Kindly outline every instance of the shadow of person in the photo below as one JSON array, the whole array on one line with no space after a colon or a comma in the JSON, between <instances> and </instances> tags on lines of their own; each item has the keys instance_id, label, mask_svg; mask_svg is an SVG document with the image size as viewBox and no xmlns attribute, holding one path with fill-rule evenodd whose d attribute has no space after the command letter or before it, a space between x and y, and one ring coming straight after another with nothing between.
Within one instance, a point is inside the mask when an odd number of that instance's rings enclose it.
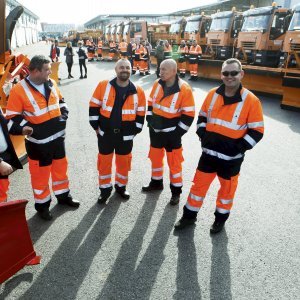
<instances>
[{"instance_id":1,"label":"shadow of person","mask_svg":"<svg viewBox=\"0 0 300 300\"><path fill-rule=\"evenodd\" d=\"M191 226L181 231L174 231L174 235L178 236L178 257L177 268L176 285L177 287L176 292L173 297L174 300L188 299L193 300L201 300L201 290L198 282L197 265L197 255L195 246L194 241L194 233L196 226Z\"/></svg>"},{"instance_id":2,"label":"shadow of person","mask_svg":"<svg viewBox=\"0 0 300 300\"><path fill-rule=\"evenodd\" d=\"M230 264L230 260L227 249L228 239L225 227L222 232L218 234L211 235L212 245L211 268L210 287L210 300L218 300L220 299L225 300L232 300L231 285Z\"/></svg>"},{"instance_id":3,"label":"shadow of person","mask_svg":"<svg viewBox=\"0 0 300 300\"><path fill-rule=\"evenodd\" d=\"M50 209L51 212L53 216L53 220L49 221L42 220L38 215L37 213L35 214L29 219L27 221L31 237L33 244L37 244L36 243L39 239L51 226L55 220L59 218L65 213L71 210L75 210L76 209L60 205L55 205L54 207Z\"/></svg>"},{"instance_id":4,"label":"shadow of person","mask_svg":"<svg viewBox=\"0 0 300 300\"><path fill-rule=\"evenodd\" d=\"M100 206L96 203L85 215L77 227L69 233L53 255L51 259L30 288L26 292L23 296L23 299L36 299L37 295L44 299L76 299L77 293L89 270L95 255L97 254L106 238L110 232L111 224L121 204L121 201L114 201L115 197L113 195L107 205ZM50 285L51 284L52 288L44 288Z\"/></svg>"},{"instance_id":5,"label":"shadow of person","mask_svg":"<svg viewBox=\"0 0 300 300\"><path fill-rule=\"evenodd\" d=\"M0 299L9 299L8 297L13 290L19 286L22 282L26 282L31 283L33 280L33 274L31 273L22 273L24 274L17 275L12 278L11 279L6 281L2 293L0 293Z\"/></svg>"},{"instance_id":6,"label":"shadow of person","mask_svg":"<svg viewBox=\"0 0 300 300\"><path fill-rule=\"evenodd\" d=\"M100 294L97 299L101 300L104 299L115 299L116 297L123 300L128 299L139 299L136 297L135 284L134 280L136 280L134 274L137 261L140 252L144 241L144 236L147 230L158 201L153 198L153 194L150 193L146 195L145 201L136 220L134 227L127 238L123 242L118 255L111 269L111 271L104 284ZM144 296L143 299L148 298Z\"/></svg>"}]
</instances>

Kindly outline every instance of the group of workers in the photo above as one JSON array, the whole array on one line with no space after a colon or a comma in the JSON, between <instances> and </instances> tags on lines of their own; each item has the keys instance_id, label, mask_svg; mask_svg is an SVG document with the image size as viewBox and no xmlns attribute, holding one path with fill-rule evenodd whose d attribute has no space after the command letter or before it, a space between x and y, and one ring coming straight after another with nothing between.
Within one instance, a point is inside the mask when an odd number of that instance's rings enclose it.
<instances>
[{"instance_id":1,"label":"group of workers","mask_svg":"<svg viewBox=\"0 0 300 300\"><path fill-rule=\"evenodd\" d=\"M131 168L133 138L142 131L145 117L148 124L150 141L149 158L151 162L151 181L141 188L146 193L164 189L163 178L165 152L170 172L169 177L171 194L170 205L178 205L183 186L182 171L183 154L182 137L189 129L195 116L195 104L192 90L189 84L178 77L176 61L170 58L164 59L160 65L160 78L155 81L146 102L144 90L129 79L135 66L126 58L121 58L115 65L116 78L99 82L89 102L89 120L98 140L98 170L100 195L97 202L103 204L108 200L113 190L112 177L112 161L115 154L116 170L114 184L115 191L124 199L129 199L130 195L127 189L129 172ZM209 91L200 110L197 123L197 131L202 147L202 152L190 192L181 218L175 225L175 229L182 229L195 223L196 219L210 185L216 176L221 183L216 202L215 220L210 230L213 234L221 231L231 211L241 165L246 151L252 149L263 136L264 129L262 108L259 99L241 84L244 73L240 62L236 59L229 59L223 63L221 73L222 85ZM1 114L1 123L0 140L6 140L6 146L0 148L0 180L1 188L0 201L7 200L8 180L7 176L12 172L12 167L19 168L15 155L9 141L8 133L26 135L26 148L29 159L29 168L36 209L40 217L46 220L52 220L52 215L49 210L51 199L48 179L52 177L52 189L59 203L74 207L79 207L79 202L71 197L67 172L68 165L65 150L65 132L68 110L66 103L54 81L48 78L51 72L50 60L42 56L34 56L29 65L30 75L14 86L9 97L6 114L7 124Z\"/></svg>"}]
</instances>

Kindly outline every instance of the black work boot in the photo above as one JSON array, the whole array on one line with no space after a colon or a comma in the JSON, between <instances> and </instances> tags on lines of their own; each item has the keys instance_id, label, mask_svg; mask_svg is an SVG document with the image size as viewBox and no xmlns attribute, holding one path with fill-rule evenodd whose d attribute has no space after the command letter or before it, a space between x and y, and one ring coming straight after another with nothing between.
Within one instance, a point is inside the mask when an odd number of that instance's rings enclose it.
<instances>
[{"instance_id":1,"label":"black work boot","mask_svg":"<svg viewBox=\"0 0 300 300\"><path fill-rule=\"evenodd\" d=\"M177 205L179 203L180 199L180 195L182 192L182 186L179 187L175 186L171 183L170 182L170 187L172 195L172 196L169 203L171 204L169 205Z\"/></svg>"},{"instance_id":2,"label":"black work boot","mask_svg":"<svg viewBox=\"0 0 300 300\"><path fill-rule=\"evenodd\" d=\"M173 194L172 192L172 196L169 203L174 206L179 204L180 198L180 194Z\"/></svg>"},{"instance_id":3,"label":"black work boot","mask_svg":"<svg viewBox=\"0 0 300 300\"><path fill-rule=\"evenodd\" d=\"M110 196L112 191L112 187L108 188L100 188L100 196L98 197L98 201L96 201L100 204L104 204L107 201Z\"/></svg>"},{"instance_id":4,"label":"black work boot","mask_svg":"<svg viewBox=\"0 0 300 300\"><path fill-rule=\"evenodd\" d=\"M71 195L67 195L69 196L63 198L57 197L58 203L58 204L62 205L66 205L72 207L78 208L80 206L80 202L77 200L73 199Z\"/></svg>"},{"instance_id":5,"label":"black work boot","mask_svg":"<svg viewBox=\"0 0 300 300\"><path fill-rule=\"evenodd\" d=\"M228 219L229 215L229 213L225 214L222 214L216 211L215 212L215 220L210 229L210 233L213 234L219 233L224 228L226 220Z\"/></svg>"},{"instance_id":6,"label":"black work boot","mask_svg":"<svg viewBox=\"0 0 300 300\"><path fill-rule=\"evenodd\" d=\"M39 216L41 219L49 221L53 219L53 217L50 211L49 212L49 208L45 208L43 209L37 211L37 212Z\"/></svg>"},{"instance_id":7,"label":"black work boot","mask_svg":"<svg viewBox=\"0 0 300 300\"><path fill-rule=\"evenodd\" d=\"M115 187L116 194L117 193L124 199L128 200L130 197L130 195L128 191L126 191L126 186L123 186L121 187L116 184L115 184L114 188Z\"/></svg>"},{"instance_id":8,"label":"black work boot","mask_svg":"<svg viewBox=\"0 0 300 300\"><path fill-rule=\"evenodd\" d=\"M190 210L185 207L187 206L184 206L183 209L183 214L180 220L175 223L174 228L176 230L180 230L192 225L197 221L197 212L193 211Z\"/></svg>"},{"instance_id":9,"label":"black work boot","mask_svg":"<svg viewBox=\"0 0 300 300\"><path fill-rule=\"evenodd\" d=\"M143 186L142 189L143 192L149 192L154 191L163 190L164 186L163 188L163 180L161 179L162 180L157 180L151 179L150 183L146 186Z\"/></svg>"}]
</instances>

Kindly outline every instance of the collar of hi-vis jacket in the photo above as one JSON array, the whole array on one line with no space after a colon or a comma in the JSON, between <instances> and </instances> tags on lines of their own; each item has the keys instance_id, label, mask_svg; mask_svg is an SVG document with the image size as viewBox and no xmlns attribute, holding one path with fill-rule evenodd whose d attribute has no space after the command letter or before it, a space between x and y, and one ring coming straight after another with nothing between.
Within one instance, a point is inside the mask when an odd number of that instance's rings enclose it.
<instances>
[{"instance_id":1,"label":"collar of hi-vis jacket","mask_svg":"<svg viewBox=\"0 0 300 300\"><path fill-rule=\"evenodd\" d=\"M167 97L176 93L180 92L179 79L178 75L176 73L176 79L174 83L171 87L170 89L169 87L167 94L162 94L164 95L163 98ZM158 84L160 84L162 86L163 90L164 91L166 83L160 79L158 82Z\"/></svg>"},{"instance_id":2,"label":"collar of hi-vis jacket","mask_svg":"<svg viewBox=\"0 0 300 300\"><path fill-rule=\"evenodd\" d=\"M45 94L47 95L43 95L45 98L47 102L48 102L51 92L53 88L53 83L50 78L49 80L44 83L45 90ZM40 93L31 83L27 76L25 79L26 83L33 89L39 93Z\"/></svg>"},{"instance_id":3,"label":"collar of hi-vis jacket","mask_svg":"<svg viewBox=\"0 0 300 300\"><path fill-rule=\"evenodd\" d=\"M240 83L240 85L234 96L229 97L225 95L225 84L223 84L216 90L216 94L217 93L222 96L224 101L224 105L228 105L240 102L244 101L242 99L241 93L242 89L242 85Z\"/></svg>"},{"instance_id":4,"label":"collar of hi-vis jacket","mask_svg":"<svg viewBox=\"0 0 300 300\"><path fill-rule=\"evenodd\" d=\"M137 89L135 85L129 80L129 85L125 96L125 100L129 95L137 94ZM118 88L117 81L117 77L114 78L109 82L111 86L112 86L116 89Z\"/></svg>"}]
</instances>

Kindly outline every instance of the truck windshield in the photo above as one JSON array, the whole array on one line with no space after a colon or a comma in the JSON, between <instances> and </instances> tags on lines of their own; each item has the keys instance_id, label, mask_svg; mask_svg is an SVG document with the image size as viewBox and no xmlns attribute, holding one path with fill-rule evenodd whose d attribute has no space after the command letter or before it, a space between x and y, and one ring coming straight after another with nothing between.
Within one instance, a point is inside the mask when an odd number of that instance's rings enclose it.
<instances>
[{"instance_id":1,"label":"truck windshield","mask_svg":"<svg viewBox=\"0 0 300 300\"><path fill-rule=\"evenodd\" d=\"M246 16L244 19L243 25L241 31L244 32L258 31L265 30L268 28L269 22L271 15L267 14L269 15L260 15Z\"/></svg>"},{"instance_id":2,"label":"truck windshield","mask_svg":"<svg viewBox=\"0 0 300 300\"><path fill-rule=\"evenodd\" d=\"M231 18L229 17L225 17L227 18L217 18L213 19L211 24L210 31L224 31L229 30L230 22Z\"/></svg>"},{"instance_id":3,"label":"truck windshield","mask_svg":"<svg viewBox=\"0 0 300 300\"><path fill-rule=\"evenodd\" d=\"M112 27L111 34L116 34L116 27Z\"/></svg>"},{"instance_id":4,"label":"truck windshield","mask_svg":"<svg viewBox=\"0 0 300 300\"><path fill-rule=\"evenodd\" d=\"M185 28L185 32L189 32L190 34L190 32L199 31L199 25L200 21L188 21Z\"/></svg>"},{"instance_id":5,"label":"truck windshield","mask_svg":"<svg viewBox=\"0 0 300 300\"><path fill-rule=\"evenodd\" d=\"M293 16L289 27L288 30L291 31L299 31L300 29L300 11L296 11Z\"/></svg>"},{"instance_id":6,"label":"truck windshield","mask_svg":"<svg viewBox=\"0 0 300 300\"><path fill-rule=\"evenodd\" d=\"M121 33L122 31L122 26L120 25L118 25L117 29L117 33Z\"/></svg>"},{"instance_id":7,"label":"truck windshield","mask_svg":"<svg viewBox=\"0 0 300 300\"><path fill-rule=\"evenodd\" d=\"M110 34L110 29L112 28L108 27L107 27L105 31L105 34Z\"/></svg>"},{"instance_id":8,"label":"truck windshield","mask_svg":"<svg viewBox=\"0 0 300 300\"><path fill-rule=\"evenodd\" d=\"M170 28L170 33L175 33L180 31L180 24L178 23L174 23L176 24L172 24Z\"/></svg>"}]
</instances>

